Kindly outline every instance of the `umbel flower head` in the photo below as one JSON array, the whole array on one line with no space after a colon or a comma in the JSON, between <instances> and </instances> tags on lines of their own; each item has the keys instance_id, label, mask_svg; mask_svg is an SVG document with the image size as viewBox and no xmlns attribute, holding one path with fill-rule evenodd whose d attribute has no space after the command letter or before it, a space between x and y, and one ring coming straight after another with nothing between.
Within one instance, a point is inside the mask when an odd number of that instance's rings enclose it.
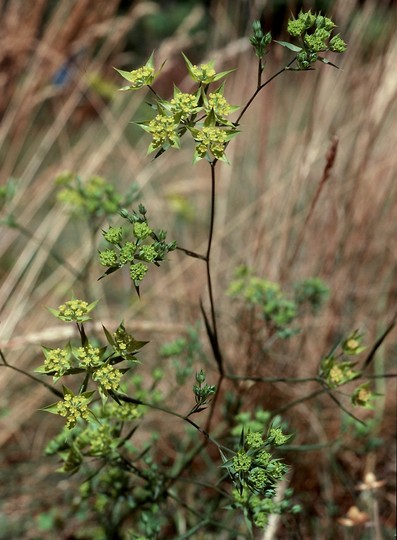
<instances>
[{"instance_id":1,"label":"umbel flower head","mask_svg":"<svg viewBox=\"0 0 397 540\"><path fill-rule=\"evenodd\" d=\"M97 381L104 390L117 390L119 387L120 381L123 374L121 370L115 368L111 365L107 364L95 370L92 377L94 381Z\"/></svg>"},{"instance_id":2,"label":"umbel flower head","mask_svg":"<svg viewBox=\"0 0 397 540\"><path fill-rule=\"evenodd\" d=\"M71 350L70 346L63 348L59 348L51 349L43 346L44 357L45 356L44 364L35 369L35 372L41 373L49 375L53 375L53 379L55 383L61 376L67 373L72 366L71 354Z\"/></svg>"},{"instance_id":3,"label":"umbel flower head","mask_svg":"<svg viewBox=\"0 0 397 540\"><path fill-rule=\"evenodd\" d=\"M154 67L154 60L153 62L154 53L152 53L145 65L137 69L130 71L126 71L115 68L118 73L131 84L121 88L122 91L129 90L137 90L145 86L151 85L159 72L156 73Z\"/></svg>"},{"instance_id":4,"label":"umbel flower head","mask_svg":"<svg viewBox=\"0 0 397 540\"><path fill-rule=\"evenodd\" d=\"M86 392L75 395L70 389L65 386L63 386L64 399L57 402L44 408L45 411L62 416L66 418L66 428L70 429L74 427L79 419L87 421L91 418L89 417L96 418L88 406L95 391Z\"/></svg>"},{"instance_id":5,"label":"umbel flower head","mask_svg":"<svg viewBox=\"0 0 397 540\"><path fill-rule=\"evenodd\" d=\"M88 313L94 309L98 301L89 304L85 301L73 298L72 300L68 301L61 305L57 309L47 308L55 317L65 322L73 322L82 323L90 320Z\"/></svg>"},{"instance_id":6,"label":"umbel flower head","mask_svg":"<svg viewBox=\"0 0 397 540\"><path fill-rule=\"evenodd\" d=\"M292 69L305 70L310 69L313 64L318 61L335 66L325 58L319 55L319 53L329 51L340 53L345 52L347 46L339 34L331 38L331 35L336 25L331 19L320 14L312 14L310 10L307 12L300 11L297 19L293 18L288 21L287 31L293 37L298 38L301 46L286 42L280 41L276 41L281 45L297 53L296 57L297 67Z\"/></svg>"},{"instance_id":7,"label":"umbel flower head","mask_svg":"<svg viewBox=\"0 0 397 540\"><path fill-rule=\"evenodd\" d=\"M198 66L191 63L184 53L182 53L190 76L194 82L201 84L207 85L213 82L215 82L225 77L234 70L230 70L217 73L214 67L214 61L210 61L206 63L202 64Z\"/></svg>"},{"instance_id":8,"label":"umbel flower head","mask_svg":"<svg viewBox=\"0 0 397 540\"><path fill-rule=\"evenodd\" d=\"M161 112L148 122L144 122L139 124L143 129L152 135L152 141L148 149L148 154L162 148L165 149L172 147L179 148L180 146L178 131L178 123L174 116L165 113L165 112Z\"/></svg>"}]
</instances>

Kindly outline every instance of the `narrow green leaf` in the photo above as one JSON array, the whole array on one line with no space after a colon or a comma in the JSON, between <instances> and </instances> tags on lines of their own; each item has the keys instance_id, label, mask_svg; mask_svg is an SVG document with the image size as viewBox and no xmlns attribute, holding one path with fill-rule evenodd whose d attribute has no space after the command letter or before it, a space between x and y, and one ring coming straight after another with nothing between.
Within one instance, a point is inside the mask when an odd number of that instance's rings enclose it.
<instances>
[{"instance_id":1,"label":"narrow green leaf","mask_svg":"<svg viewBox=\"0 0 397 540\"><path fill-rule=\"evenodd\" d=\"M287 48L293 51L294 52L299 52L303 50L301 47L295 45L288 42L274 40L274 41L282 46Z\"/></svg>"}]
</instances>

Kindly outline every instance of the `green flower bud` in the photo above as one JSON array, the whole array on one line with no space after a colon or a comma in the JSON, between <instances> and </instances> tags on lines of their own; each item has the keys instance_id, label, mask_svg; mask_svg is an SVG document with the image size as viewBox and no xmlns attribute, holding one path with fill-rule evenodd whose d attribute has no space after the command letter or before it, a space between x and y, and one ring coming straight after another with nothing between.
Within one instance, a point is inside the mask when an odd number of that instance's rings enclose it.
<instances>
[{"instance_id":1,"label":"green flower bud","mask_svg":"<svg viewBox=\"0 0 397 540\"><path fill-rule=\"evenodd\" d=\"M117 254L114 250L110 249L106 249L106 250L99 252L99 261L102 266L111 267L116 267L118 263L118 259Z\"/></svg>"},{"instance_id":2,"label":"green flower bud","mask_svg":"<svg viewBox=\"0 0 397 540\"><path fill-rule=\"evenodd\" d=\"M345 52L347 48L347 46L343 39L338 35L335 36L330 40L329 45L330 50L334 52L341 53Z\"/></svg>"},{"instance_id":3,"label":"green flower bud","mask_svg":"<svg viewBox=\"0 0 397 540\"><path fill-rule=\"evenodd\" d=\"M202 64L199 66L193 65L191 69L191 75L196 82L209 83L214 78L216 74L215 70L211 64Z\"/></svg>"},{"instance_id":4,"label":"green flower bud","mask_svg":"<svg viewBox=\"0 0 397 540\"><path fill-rule=\"evenodd\" d=\"M51 310L58 318L66 322L83 322L89 319L87 316L87 314L93 306L84 301L76 299L68 301L58 307L58 311L54 310Z\"/></svg>"},{"instance_id":5,"label":"green flower bud","mask_svg":"<svg viewBox=\"0 0 397 540\"><path fill-rule=\"evenodd\" d=\"M351 397L351 401L354 406L359 406L367 408L372 408L371 403L374 397L373 393L371 392L369 383L364 383L357 387Z\"/></svg>"},{"instance_id":6,"label":"green flower bud","mask_svg":"<svg viewBox=\"0 0 397 540\"><path fill-rule=\"evenodd\" d=\"M146 222L135 222L133 226L133 232L137 239L142 240L146 238L152 233L152 229L148 226Z\"/></svg>"},{"instance_id":7,"label":"green flower bud","mask_svg":"<svg viewBox=\"0 0 397 540\"><path fill-rule=\"evenodd\" d=\"M120 382L123 372L115 368L112 365L108 364L102 367L101 367L94 372L92 376L93 380L98 382L103 389L107 390L111 390L116 391L119 387Z\"/></svg>"},{"instance_id":8,"label":"green flower bud","mask_svg":"<svg viewBox=\"0 0 397 540\"><path fill-rule=\"evenodd\" d=\"M135 263L137 264L132 264L130 267L130 275L131 279L135 282L139 282L143 279L145 275L148 270L148 267L142 263Z\"/></svg>"},{"instance_id":9,"label":"green flower bud","mask_svg":"<svg viewBox=\"0 0 397 540\"><path fill-rule=\"evenodd\" d=\"M128 262L133 262L135 253L136 251L136 244L132 242L126 242L124 246L121 248L119 256L120 262L121 264L125 264Z\"/></svg>"},{"instance_id":10,"label":"green flower bud","mask_svg":"<svg viewBox=\"0 0 397 540\"><path fill-rule=\"evenodd\" d=\"M208 110L213 109L216 116L223 118L229 115L231 110L231 107L227 101L222 94L218 93L210 93L208 99Z\"/></svg>"},{"instance_id":11,"label":"green flower bud","mask_svg":"<svg viewBox=\"0 0 397 540\"><path fill-rule=\"evenodd\" d=\"M305 30L305 25L303 21L299 19L295 20L291 18L288 22L287 26L287 30L290 35L294 37L298 37L302 35Z\"/></svg>"},{"instance_id":12,"label":"green flower bud","mask_svg":"<svg viewBox=\"0 0 397 540\"><path fill-rule=\"evenodd\" d=\"M302 22L304 25L304 29L307 30L313 26L315 24L316 20L316 16L309 11L307 12L303 12L301 11L298 16L298 20Z\"/></svg>"},{"instance_id":13,"label":"green flower bud","mask_svg":"<svg viewBox=\"0 0 397 540\"><path fill-rule=\"evenodd\" d=\"M260 467L255 467L249 471L249 481L253 484L255 488L259 490L263 489L268 482L268 476L266 472L267 471Z\"/></svg>"},{"instance_id":14,"label":"green flower bud","mask_svg":"<svg viewBox=\"0 0 397 540\"><path fill-rule=\"evenodd\" d=\"M89 344L85 346L77 348L75 354L79 361L80 367L86 368L89 367L93 367L98 366L101 362L101 353L100 348L93 346Z\"/></svg>"},{"instance_id":15,"label":"green flower bud","mask_svg":"<svg viewBox=\"0 0 397 540\"><path fill-rule=\"evenodd\" d=\"M333 30L336 26L335 24L330 18L319 15L318 15L316 19L316 24L317 28L323 28L329 32Z\"/></svg>"},{"instance_id":16,"label":"green flower bud","mask_svg":"<svg viewBox=\"0 0 397 540\"><path fill-rule=\"evenodd\" d=\"M177 92L174 97L171 101L171 110L174 116L175 115L179 114L181 119L186 119L197 111L198 100L198 96L191 94L187 93Z\"/></svg>"},{"instance_id":17,"label":"green flower bud","mask_svg":"<svg viewBox=\"0 0 397 540\"><path fill-rule=\"evenodd\" d=\"M271 453L268 452L264 450L261 450L256 457L256 462L263 467L266 467L269 463L272 457Z\"/></svg>"},{"instance_id":18,"label":"green flower bud","mask_svg":"<svg viewBox=\"0 0 397 540\"><path fill-rule=\"evenodd\" d=\"M71 355L70 350L57 348L55 349L44 349L44 353L45 357L44 365L45 371L49 373L53 373L54 378L59 378L68 371L71 367Z\"/></svg>"},{"instance_id":19,"label":"green flower bud","mask_svg":"<svg viewBox=\"0 0 397 540\"><path fill-rule=\"evenodd\" d=\"M90 401L90 399L83 395L73 395L68 393L64 397L64 399L56 404L56 413L66 418L66 428L70 429L75 426L78 419L81 418L87 421L89 418L89 413L88 404Z\"/></svg>"},{"instance_id":20,"label":"green flower bud","mask_svg":"<svg viewBox=\"0 0 397 540\"><path fill-rule=\"evenodd\" d=\"M252 457L248 456L245 452L244 450L240 450L233 458L233 461L232 459L234 470L237 472L246 472L250 469L252 462Z\"/></svg>"},{"instance_id":21,"label":"green flower bud","mask_svg":"<svg viewBox=\"0 0 397 540\"><path fill-rule=\"evenodd\" d=\"M290 437L286 435L283 434L281 428L271 428L269 432L269 433L268 439L274 444L278 446L283 445Z\"/></svg>"},{"instance_id":22,"label":"green flower bud","mask_svg":"<svg viewBox=\"0 0 397 540\"><path fill-rule=\"evenodd\" d=\"M253 448L259 448L264 445L263 444L263 440L262 435L260 432L251 432L253 433L248 433L246 437L246 443L248 447Z\"/></svg>"},{"instance_id":23,"label":"green flower bud","mask_svg":"<svg viewBox=\"0 0 397 540\"><path fill-rule=\"evenodd\" d=\"M114 244L118 244L122 241L123 235L123 231L122 227L109 227L109 231L103 231L103 235L104 237L109 243Z\"/></svg>"},{"instance_id":24,"label":"green flower bud","mask_svg":"<svg viewBox=\"0 0 397 540\"><path fill-rule=\"evenodd\" d=\"M267 524L268 522L268 515L264 512L256 512L253 517L254 522L256 526L263 529Z\"/></svg>"},{"instance_id":25,"label":"green flower bud","mask_svg":"<svg viewBox=\"0 0 397 540\"><path fill-rule=\"evenodd\" d=\"M156 259L157 255L156 248L152 245L145 245L140 248L139 255L144 261L148 262L152 262Z\"/></svg>"}]
</instances>

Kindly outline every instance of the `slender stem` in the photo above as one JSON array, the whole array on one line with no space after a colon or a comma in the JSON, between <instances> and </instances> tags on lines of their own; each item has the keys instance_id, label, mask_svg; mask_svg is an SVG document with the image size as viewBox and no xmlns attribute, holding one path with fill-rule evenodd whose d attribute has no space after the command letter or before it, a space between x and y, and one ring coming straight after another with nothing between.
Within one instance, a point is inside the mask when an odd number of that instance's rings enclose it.
<instances>
[{"instance_id":1,"label":"slender stem","mask_svg":"<svg viewBox=\"0 0 397 540\"><path fill-rule=\"evenodd\" d=\"M0 368L2 366L7 367L17 372L22 374L47 388L47 389L58 397L62 398L64 397L62 392L58 390L53 386L32 375L28 372L27 372L8 363L2 351L0 349L0 356L4 364L0 364Z\"/></svg>"},{"instance_id":2,"label":"slender stem","mask_svg":"<svg viewBox=\"0 0 397 540\"><path fill-rule=\"evenodd\" d=\"M129 403L133 403L139 405L145 406L155 410L158 410L166 414L171 415L185 421L191 425L197 430L205 436L205 438L219 448L228 449L217 442L214 438L210 436L208 432L193 421L187 416L176 412L170 409L152 403L148 403L138 399L130 397L126 395L115 392L108 392L116 401L121 401Z\"/></svg>"},{"instance_id":3,"label":"slender stem","mask_svg":"<svg viewBox=\"0 0 397 540\"><path fill-rule=\"evenodd\" d=\"M257 88L240 113L236 121L234 123L236 127L239 124L241 119L256 97L263 88L264 88L277 77L283 73L283 72L287 71L296 59L295 56L287 65L278 71L267 80L263 83L261 83L261 77L263 69L262 65L260 60L259 62L258 71L258 77Z\"/></svg>"},{"instance_id":4,"label":"slender stem","mask_svg":"<svg viewBox=\"0 0 397 540\"><path fill-rule=\"evenodd\" d=\"M182 252L191 257L199 259L206 261L206 256L195 252L184 248L180 246L177 246L176 249Z\"/></svg>"},{"instance_id":5,"label":"slender stem","mask_svg":"<svg viewBox=\"0 0 397 540\"><path fill-rule=\"evenodd\" d=\"M208 289L210 304L211 318L213 335L215 343L218 347L216 352L219 356L218 368L221 375L224 373L223 362L220 352L215 311L211 273L210 263L211 251L214 227L215 211L215 164L211 163L211 204L210 225L206 257L206 268Z\"/></svg>"},{"instance_id":6,"label":"slender stem","mask_svg":"<svg viewBox=\"0 0 397 540\"><path fill-rule=\"evenodd\" d=\"M258 89L261 85L262 75L263 69L262 60L263 59L259 58L258 63L257 80L257 87Z\"/></svg>"},{"instance_id":7,"label":"slender stem","mask_svg":"<svg viewBox=\"0 0 397 540\"><path fill-rule=\"evenodd\" d=\"M251 97L243 108L234 124L237 126L240 122L241 119L254 100L261 90L277 77L288 69L288 65L277 72L265 82L259 85Z\"/></svg>"},{"instance_id":8,"label":"slender stem","mask_svg":"<svg viewBox=\"0 0 397 540\"><path fill-rule=\"evenodd\" d=\"M323 388L321 388L301 398L292 401L273 411L272 412L273 416L280 414L281 414L299 404L314 398L325 393L327 391Z\"/></svg>"},{"instance_id":9,"label":"slender stem","mask_svg":"<svg viewBox=\"0 0 397 540\"><path fill-rule=\"evenodd\" d=\"M285 377L271 377L249 376L242 376L230 374L225 374L225 378L232 380L241 381L263 382L270 383L284 382L287 383L297 383L314 382L318 382L321 380L317 377L307 377L303 378Z\"/></svg>"}]
</instances>

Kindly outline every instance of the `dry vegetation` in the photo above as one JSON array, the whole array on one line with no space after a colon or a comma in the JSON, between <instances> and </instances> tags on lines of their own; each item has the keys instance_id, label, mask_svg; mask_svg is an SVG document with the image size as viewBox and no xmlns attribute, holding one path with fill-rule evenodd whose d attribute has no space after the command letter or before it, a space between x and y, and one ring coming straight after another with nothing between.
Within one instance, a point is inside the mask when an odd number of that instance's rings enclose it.
<instances>
[{"instance_id":1,"label":"dry vegetation","mask_svg":"<svg viewBox=\"0 0 397 540\"><path fill-rule=\"evenodd\" d=\"M334 16L349 46L339 71L324 66L316 72L284 74L261 95L244 118L242 132L227 149L231 165L218 168L218 201L213 263L221 339L228 363L242 375L249 360L256 375L313 376L320 358L340 336L360 327L371 345L396 315L397 285L397 155L395 151L397 24L397 10L391 7L386 17L372 1L356 12L354 1L334 3ZM12 212L21 227L2 226L0 241L0 345L9 362L28 371L41 363L40 344L51 345L65 339L65 328L56 324L43 306L57 306L71 295L101 299L96 318L112 325L123 319L139 338L152 340L146 361L155 362L157 345L174 337L189 323L199 320L198 299L204 295L204 273L199 261L176 254L143 288L141 302L137 301L127 278L96 281L100 271L94 263L84 283L76 281L75 272L86 266L92 252L87 225L69 216L55 201L54 176L66 168L82 175L102 174L125 192L132 181L139 183L144 201L157 226L168 229L170 239L201 253L205 248L209 187L207 167L203 163L192 168L190 150L170 152L152 163L145 156L147 139L129 121L145 118L144 96L106 92L120 83L110 66L136 65L137 56L124 51L127 37L142 18L158 9L152 2L136 3L124 16L117 16L118 1L110 0L95 3L58 1L50 12L47 0L28 3L16 1L1 3L0 64L0 142L1 184L13 177L17 193L3 211L3 220ZM307 504L307 525L301 525L303 538L323 538L319 532L325 527L349 538L336 523L338 514L361 500L354 488L368 471L387 481L379 499L381 523L391 531L395 520L394 481L395 381L378 379L375 390L381 394L374 413L362 413L361 418L376 417L371 439L383 438L384 444L365 451L352 432L333 455L321 452L291 455L293 484ZM248 264L260 274L289 288L295 280L319 275L331 288L331 299L318 317L306 316L302 335L264 355L255 344L247 344L248 323L239 322L235 305L223 294L237 265ZM27 463L39 463L43 445L55 428L38 408L49 401L45 390L4 367L0 373L0 446L10 468L18 463L23 474L9 491L3 487L0 496L5 502L1 510L11 522L47 507L36 507L24 492L27 484L42 485L53 464L42 465L35 479ZM225 95L232 104L243 103L255 87L256 64L246 39L241 39L231 20L224 22L228 2L216 2L213 11L220 37L210 35L208 57L215 57L218 69L238 68L229 78ZM326 443L339 438L343 424L338 406L324 397L317 401L307 401L287 412L292 431L298 433L295 444ZM163 93L171 92L171 77L180 88L188 88L178 53L204 44L208 37L204 32L191 32L205 14L198 7L156 51L157 63L169 58L157 84ZM248 386L244 408L276 409L312 391L311 386ZM375 357L373 372L392 371L397 350L395 329ZM75 55L68 83L59 87L53 81L61 65ZM284 51L274 46L266 71L273 74L283 60ZM333 146L336 156L331 170L326 171L327 156ZM231 43L224 42L227 35L236 36ZM331 506L339 504L335 515Z\"/></svg>"}]
</instances>

